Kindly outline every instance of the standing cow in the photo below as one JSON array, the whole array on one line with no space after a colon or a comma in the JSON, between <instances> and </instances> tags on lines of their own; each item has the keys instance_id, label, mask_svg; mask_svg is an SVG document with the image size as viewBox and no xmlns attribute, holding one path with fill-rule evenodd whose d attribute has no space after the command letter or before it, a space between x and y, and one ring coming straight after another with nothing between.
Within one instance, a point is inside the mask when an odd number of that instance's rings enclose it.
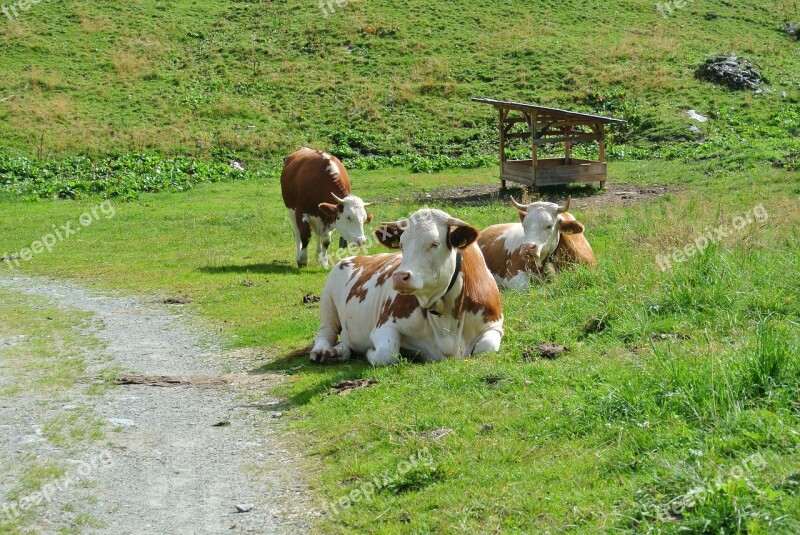
<instances>
[{"instance_id":1,"label":"standing cow","mask_svg":"<svg viewBox=\"0 0 800 535\"><path fill-rule=\"evenodd\" d=\"M573 264L583 263L594 267L596 262L592 249L584 235L584 226L568 213L571 199L569 196L564 207L548 202L535 202L528 205L520 204L511 197L511 203L518 210L521 223L514 223L493 225L484 230L478 239L478 243L486 260L488 266L498 284L513 289L525 289L529 287L532 277L540 278L544 273L552 273L557 269L562 269Z\"/></svg>"},{"instance_id":2,"label":"standing cow","mask_svg":"<svg viewBox=\"0 0 800 535\"><path fill-rule=\"evenodd\" d=\"M333 229L337 229L345 240L362 247L366 241L363 224L372 221L372 214L366 213L365 208L372 203L365 203L358 197L350 194L350 182L348 174L342 163L336 157L323 152L303 147L286 158L281 177L281 187L284 203L288 210L297 246L296 260L299 267L307 266L308 254L307 250L312 231L317 235L317 253L320 264L328 266L327 250Z\"/></svg>"},{"instance_id":3,"label":"standing cow","mask_svg":"<svg viewBox=\"0 0 800 535\"><path fill-rule=\"evenodd\" d=\"M375 232L377 239L390 249L402 249L402 253L391 253L345 258L334 267L327 280L321 296L321 322L310 357L315 363L330 360L346 361L352 353L363 354L372 365L396 364L399 355L419 358L423 361L438 361L447 357L461 357L497 351L501 342L503 318L498 289L475 242L478 230L440 210L426 209L418 211L406 220L382 224ZM342 342L336 343L340 333Z\"/></svg>"}]
</instances>

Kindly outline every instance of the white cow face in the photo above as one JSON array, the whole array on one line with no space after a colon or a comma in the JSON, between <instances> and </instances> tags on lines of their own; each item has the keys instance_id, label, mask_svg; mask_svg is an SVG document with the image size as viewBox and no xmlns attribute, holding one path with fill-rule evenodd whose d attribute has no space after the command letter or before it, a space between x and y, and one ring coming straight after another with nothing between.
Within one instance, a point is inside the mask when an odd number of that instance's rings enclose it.
<instances>
[{"instance_id":1,"label":"white cow face","mask_svg":"<svg viewBox=\"0 0 800 535\"><path fill-rule=\"evenodd\" d=\"M540 269L546 260L553 254L559 242L559 234L578 234L584 231L583 225L576 221L568 221L561 215L568 210L571 198L568 198L564 207L548 202L535 202L526 206L518 203L512 199L512 204L518 209L524 232L524 240L520 247L520 256L524 259L534 262Z\"/></svg>"},{"instance_id":2,"label":"white cow face","mask_svg":"<svg viewBox=\"0 0 800 535\"><path fill-rule=\"evenodd\" d=\"M387 247L395 249L402 249L402 261L393 275L393 287L398 293L416 296L422 308L428 308L445 293L455 270L457 250L467 247L477 239L478 230L440 210L424 209L416 212L409 219L391 223L382 223L375 232L377 239Z\"/></svg>"},{"instance_id":3,"label":"white cow face","mask_svg":"<svg viewBox=\"0 0 800 535\"><path fill-rule=\"evenodd\" d=\"M353 195L349 195L343 199L338 200L337 204L323 203L319 205L320 210L330 215L336 215L336 219L334 225L344 239L348 242L361 246L367 242L364 233L364 224L372 221L374 215L366 212L365 208L373 203L366 203L359 197Z\"/></svg>"}]
</instances>

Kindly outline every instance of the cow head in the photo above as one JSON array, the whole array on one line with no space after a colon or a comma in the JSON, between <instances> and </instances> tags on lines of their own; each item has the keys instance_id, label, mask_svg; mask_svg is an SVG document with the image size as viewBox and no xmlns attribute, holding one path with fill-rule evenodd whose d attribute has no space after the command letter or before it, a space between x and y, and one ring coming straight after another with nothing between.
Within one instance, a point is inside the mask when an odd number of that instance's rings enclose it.
<instances>
[{"instance_id":1,"label":"cow head","mask_svg":"<svg viewBox=\"0 0 800 535\"><path fill-rule=\"evenodd\" d=\"M534 262L536 266L541 268L546 260L552 255L559 243L560 233L569 234L581 234L584 230L583 225L576 221L568 221L561 215L569 209L571 197L568 197L564 206L548 202L535 202L528 205L524 205L517 202L511 197L511 204L518 209L524 232L524 240L520 248L520 254L523 259Z\"/></svg>"},{"instance_id":2,"label":"cow head","mask_svg":"<svg viewBox=\"0 0 800 535\"><path fill-rule=\"evenodd\" d=\"M325 214L336 217L334 225L344 239L349 242L361 246L365 244L366 240L363 227L365 223L372 221L373 215L364 209L373 203L366 203L358 197L353 195L349 195L342 199L331 193L336 203L319 203L319 209Z\"/></svg>"},{"instance_id":3,"label":"cow head","mask_svg":"<svg viewBox=\"0 0 800 535\"><path fill-rule=\"evenodd\" d=\"M416 296L422 308L428 308L446 293L457 264L457 251L471 245L478 236L478 230L440 210L432 209L423 209L414 213L409 219L388 223L382 223L375 232L378 241L391 249L402 249L402 261L393 275L393 287L398 293Z\"/></svg>"}]
</instances>

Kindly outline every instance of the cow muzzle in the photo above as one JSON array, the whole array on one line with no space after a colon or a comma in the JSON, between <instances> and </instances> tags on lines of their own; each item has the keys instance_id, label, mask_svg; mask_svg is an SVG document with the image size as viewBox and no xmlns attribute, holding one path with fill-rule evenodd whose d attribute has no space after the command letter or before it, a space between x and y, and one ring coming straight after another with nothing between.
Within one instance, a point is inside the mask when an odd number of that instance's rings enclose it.
<instances>
[{"instance_id":1,"label":"cow muzzle","mask_svg":"<svg viewBox=\"0 0 800 535\"><path fill-rule=\"evenodd\" d=\"M357 238L356 239L354 242L358 247L361 247L365 245L366 241L365 237L363 236L361 236Z\"/></svg>"},{"instance_id":2,"label":"cow muzzle","mask_svg":"<svg viewBox=\"0 0 800 535\"><path fill-rule=\"evenodd\" d=\"M536 259L537 255L538 248L536 244L531 243L523 243L520 247L520 255L523 259L527 260L531 260Z\"/></svg>"},{"instance_id":3,"label":"cow muzzle","mask_svg":"<svg viewBox=\"0 0 800 535\"><path fill-rule=\"evenodd\" d=\"M407 271L397 271L392 276L393 287L398 293L405 294L410 294L414 289L411 283L411 272Z\"/></svg>"}]
</instances>

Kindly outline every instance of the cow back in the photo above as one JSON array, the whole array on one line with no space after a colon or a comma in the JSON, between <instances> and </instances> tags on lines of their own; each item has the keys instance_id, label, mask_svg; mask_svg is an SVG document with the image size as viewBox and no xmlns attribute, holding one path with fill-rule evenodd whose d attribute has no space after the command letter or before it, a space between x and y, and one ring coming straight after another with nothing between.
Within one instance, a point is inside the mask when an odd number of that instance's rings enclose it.
<instances>
[{"instance_id":1,"label":"cow back","mask_svg":"<svg viewBox=\"0 0 800 535\"><path fill-rule=\"evenodd\" d=\"M288 208L326 220L331 218L321 212L317 206L321 203L336 203L333 194L342 199L350 194L350 182L348 173L341 162L336 157L320 151L304 148L289 155L285 161L281 176L281 188L284 204Z\"/></svg>"},{"instance_id":2,"label":"cow back","mask_svg":"<svg viewBox=\"0 0 800 535\"><path fill-rule=\"evenodd\" d=\"M527 261L521 257L518 242L522 240L524 233L521 223L510 223L508 224L497 224L486 228L480 235L477 242L485 259L485 263L490 272L503 278L510 278L521 272L534 272L538 270L534 262Z\"/></svg>"}]
</instances>

